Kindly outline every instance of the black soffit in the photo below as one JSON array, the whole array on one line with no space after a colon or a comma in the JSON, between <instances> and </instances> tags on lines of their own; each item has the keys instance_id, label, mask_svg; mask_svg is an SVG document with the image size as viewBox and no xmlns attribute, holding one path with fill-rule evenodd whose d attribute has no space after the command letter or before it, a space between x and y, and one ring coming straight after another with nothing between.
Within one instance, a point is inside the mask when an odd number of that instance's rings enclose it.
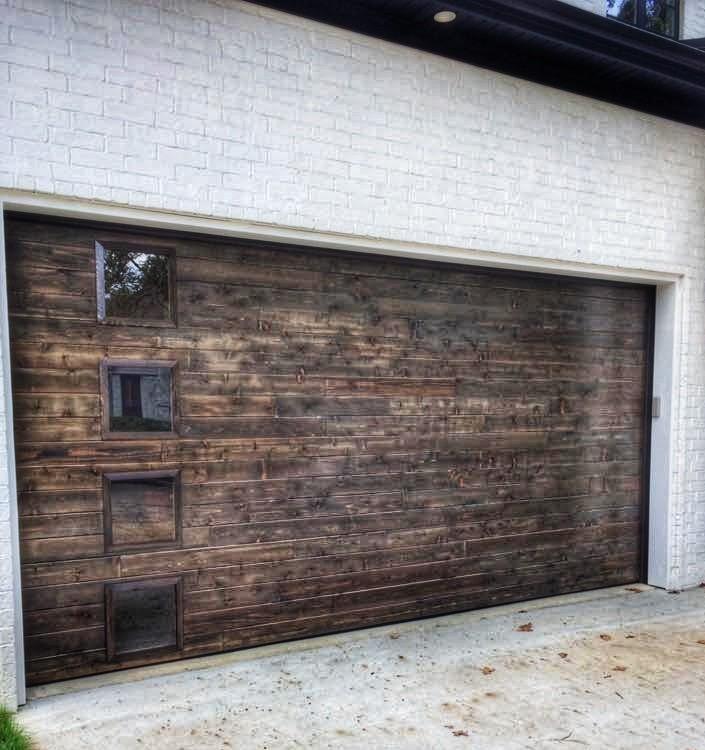
<instances>
[{"instance_id":1,"label":"black soffit","mask_svg":"<svg viewBox=\"0 0 705 750\"><path fill-rule=\"evenodd\" d=\"M430 2L426 0L258 0L258 4L539 83L699 127L705 128L705 53L697 43L677 42L554 0L452 0L448 2ZM432 17L440 10L453 10L457 16L453 23L437 24Z\"/></svg>"}]
</instances>

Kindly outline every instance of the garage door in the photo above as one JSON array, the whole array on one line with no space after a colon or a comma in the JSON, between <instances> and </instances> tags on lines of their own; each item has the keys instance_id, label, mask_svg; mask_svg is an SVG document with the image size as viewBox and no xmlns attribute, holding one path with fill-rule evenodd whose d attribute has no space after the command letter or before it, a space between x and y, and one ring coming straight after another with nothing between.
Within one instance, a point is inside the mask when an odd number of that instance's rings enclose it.
<instances>
[{"instance_id":1,"label":"garage door","mask_svg":"<svg viewBox=\"0 0 705 750\"><path fill-rule=\"evenodd\" d=\"M370 625L636 581L642 570L645 422L653 296L650 288L541 276L521 275L257 243L151 233L10 216L6 221L28 681L35 683Z\"/></svg>"}]
</instances>

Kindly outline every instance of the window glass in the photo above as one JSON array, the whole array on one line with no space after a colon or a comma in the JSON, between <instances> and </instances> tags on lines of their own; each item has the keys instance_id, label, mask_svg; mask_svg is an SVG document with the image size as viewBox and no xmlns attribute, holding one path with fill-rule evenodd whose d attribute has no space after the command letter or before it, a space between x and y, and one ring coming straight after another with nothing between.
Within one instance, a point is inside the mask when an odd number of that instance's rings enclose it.
<instances>
[{"instance_id":1,"label":"window glass","mask_svg":"<svg viewBox=\"0 0 705 750\"><path fill-rule=\"evenodd\" d=\"M629 23L636 23L637 19L637 0L607 0L607 15Z\"/></svg>"},{"instance_id":2,"label":"window glass","mask_svg":"<svg viewBox=\"0 0 705 750\"><path fill-rule=\"evenodd\" d=\"M669 36L675 36L676 15L675 0L645 0L645 27L649 30L656 33Z\"/></svg>"},{"instance_id":3,"label":"window glass","mask_svg":"<svg viewBox=\"0 0 705 750\"><path fill-rule=\"evenodd\" d=\"M177 586L172 583L157 584L153 583L141 584L112 584L110 601L111 611L111 626L109 649L111 659L118 656L152 650L178 648L177 616L178 615Z\"/></svg>"},{"instance_id":4,"label":"window glass","mask_svg":"<svg viewBox=\"0 0 705 750\"><path fill-rule=\"evenodd\" d=\"M170 546L178 541L176 496L174 475L158 474L109 477L107 483L106 510L109 521L108 534L108 544L111 549L120 548L132 548L146 545L153 546Z\"/></svg>"},{"instance_id":5,"label":"window glass","mask_svg":"<svg viewBox=\"0 0 705 750\"><path fill-rule=\"evenodd\" d=\"M607 16L620 20L640 27L661 35L678 38L678 16L679 0L606 0Z\"/></svg>"},{"instance_id":6,"label":"window glass","mask_svg":"<svg viewBox=\"0 0 705 750\"><path fill-rule=\"evenodd\" d=\"M109 410L109 431L114 432L171 432L173 428L172 409L172 371L171 367L147 366L113 366L109 365L107 369Z\"/></svg>"},{"instance_id":7,"label":"window glass","mask_svg":"<svg viewBox=\"0 0 705 750\"><path fill-rule=\"evenodd\" d=\"M99 318L104 319L117 318L156 321L169 321L172 317L170 286L170 256L166 254L104 247L97 243L96 254L98 269L99 301Z\"/></svg>"}]
</instances>

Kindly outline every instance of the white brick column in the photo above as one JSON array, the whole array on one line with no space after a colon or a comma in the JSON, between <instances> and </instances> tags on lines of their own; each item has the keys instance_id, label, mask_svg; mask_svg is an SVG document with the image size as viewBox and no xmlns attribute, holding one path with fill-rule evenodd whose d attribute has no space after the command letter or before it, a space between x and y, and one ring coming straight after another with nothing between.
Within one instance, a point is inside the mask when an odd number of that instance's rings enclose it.
<instances>
[{"instance_id":1,"label":"white brick column","mask_svg":"<svg viewBox=\"0 0 705 750\"><path fill-rule=\"evenodd\" d=\"M14 457L14 439L12 427L12 419L7 300L7 295L2 202L0 202L0 704L14 710L25 698L22 632L21 593Z\"/></svg>"}]
</instances>

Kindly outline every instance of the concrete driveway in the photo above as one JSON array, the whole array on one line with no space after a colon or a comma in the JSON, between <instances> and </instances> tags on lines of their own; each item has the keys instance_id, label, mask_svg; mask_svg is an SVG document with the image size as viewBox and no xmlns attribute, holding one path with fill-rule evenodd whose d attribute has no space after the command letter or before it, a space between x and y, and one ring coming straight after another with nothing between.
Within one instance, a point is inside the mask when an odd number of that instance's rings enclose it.
<instances>
[{"instance_id":1,"label":"concrete driveway","mask_svg":"<svg viewBox=\"0 0 705 750\"><path fill-rule=\"evenodd\" d=\"M499 750L580 748L658 750L705 750L705 588L673 595L639 586L599 591L283 645L98 678L91 678L33 691L33 699L21 713L22 722L36 737L40 750L191 750L200 749L275 750L294 748L350 750Z\"/></svg>"}]
</instances>

